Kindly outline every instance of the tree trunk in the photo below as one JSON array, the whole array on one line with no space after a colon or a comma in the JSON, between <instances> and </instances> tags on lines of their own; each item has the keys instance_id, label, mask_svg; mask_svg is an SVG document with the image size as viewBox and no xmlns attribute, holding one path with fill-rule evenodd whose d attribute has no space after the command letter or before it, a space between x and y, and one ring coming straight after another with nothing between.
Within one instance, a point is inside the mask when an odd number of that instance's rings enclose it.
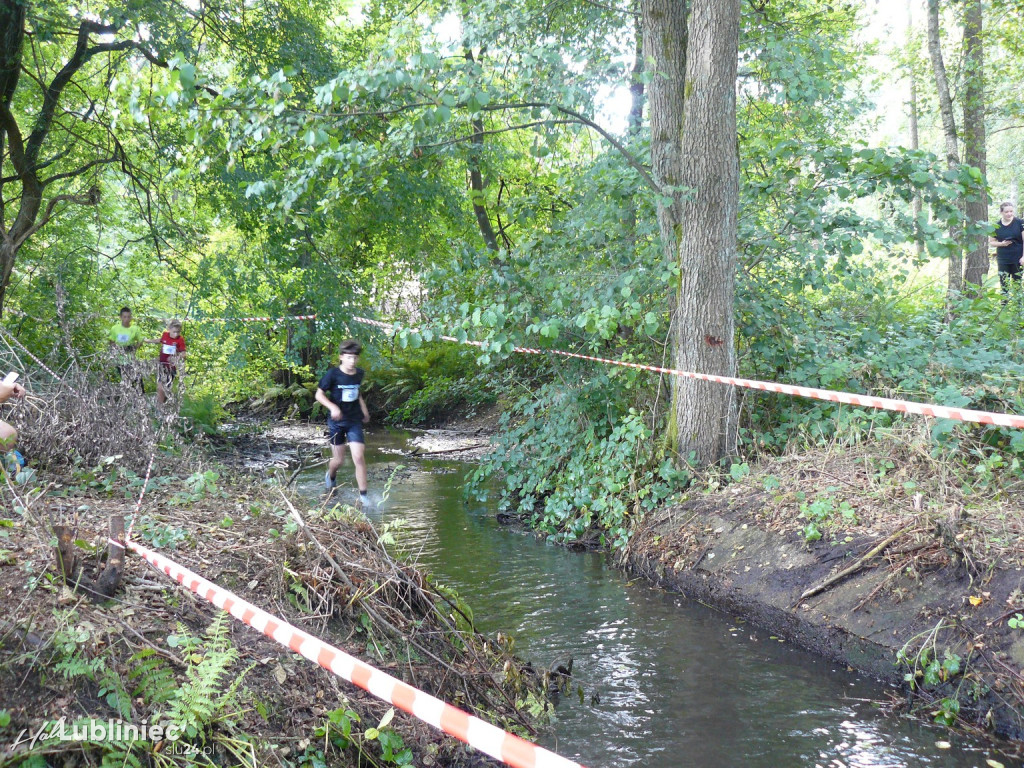
<instances>
[{"instance_id":1,"label":"tree trunk","mask_svg":"<svg viewBox=\"0 0 1024 768\"><path fill-rule=\"evenodd\" d=\"M982 33L983 17L981 0L967 0L964 21L964 48L965 94L963 106L963 138L965 163L979 169L982 175L981 189L966 200L965 211L968 222L986 221L988 217L988 201L986 183L987 172L985 110L984 54ZM986 234L981 234L970 237L966 260L965 281L972 286L981 286L989 268L989 251Z\"/></svg>"},{"instance_id":2,"label":"tree trunk","mask_svg":"<svg viewBox=\"0 0 1024 768\"><path fill-rule=\"evenodd\" d=\"M643 59L651 65L654 74L647 88L651 131L650 149L653 178L664 191L657 196L656 208L659 231L666 262L671 263L677 258L682 216L682 195L676 190L681 184L681 163L685 72L686 66L687 32L686 23L687 0L640 0Z\"/></svg>"},{"instance_id":3,"label":"tree trunk","mask_svg":"<svg viewBox=\"0 0 1024 768\"><path fill-rule=\"evenodd\" d=\"M909 121L911 149L916 151L920 149L918 117L919 119L919 108L916 69L917 47L910 39L913 27L912 3L908 0L907 7L908 14L907 23L907 30L908 42L913 58L908 68L910 83ZM915 234L914 238L916 255L920 258L924 256L924 242L921 232L922 196L920 192L915 192L912 199L912 208Z\"/></svg>"},{"instance_id":4,"label":"tree trunk","mask_svg":"<svg viewBox=\"0 0 1024 768\"><path fill-rule=\"evenodd\" d=\"M133 40L113 40L125 23L124 19L111 25L88 19L79 22L74 52L43 89L43 98L34 117L31 131L25 136L15 114L24 114L13 107L23 64L24 34L29 3L24 0L0 0L0 202L0 299L0 317L18 250L37 231L48 223L58 212L58 204L96 205L100 198L99 188L94 185L85 190L82 181L87 177L94 177L103 165L126 162L123 151L116 140L111 141L105 157L102 148L83 138L63 153L74 149L85 156L77 170L55 174L46 179L41 177L40 153L51 135L55 117L62 112L61 102L64 91L93 57L140 49L140 44ZM56 193L47 186L60 180L63 186L79 186L79 192ZM7 215L7 202L13 210L18 200L12 222ZM93 42L93 35L113 38L104 42ZM48 195L47 205L43 206L44 189ZM5 188L8 184L15 185L12 193Z\"/></svg>"},{"instance_id":5,"label":"tree trunk","mask_svg":"<svg viewBox=\"0 0 1024 768\"><path fill-rule=\"evenodd\" d=\"M692 197L684 204L681 224L683 235L679 249L680 281L677 319L673 331L673 351L677 369L734 377L736 370L734 339L734 299L739 188L736 110L736 84L741 0L693 0L686 66L686 98L680 173L680 182L693 190ZM673 406L675 433L680 461L687 461L692 454L699 465L710 464L734 452L737 433L737 409L733 387L678 377L674 379Z\"/></svg>"},{"instance_id":6,"label":"tree trunk","mask_svg":"<svg viewBox=\"0 0 1024 768\"><path fill-rule=\"evenodd\" d=\"M957 170L960 165L957 132L952 102L941 49L939 18L939 0L928 0L928 45L940 108L946 153L947 165L950 170ZM963 264L960 232L959 228L950 230L950 237L954 242L949 258L949 271L947 288L950 299L961 291Z\"/></svg>"},{"instance_id":7,"label":"tree trunk","mask_svg":"<svg viewBox=\"0 0 1024 768\"><path fill-rule=\"evenodd\" d=\"M28 4L17 0L0 0L0 167L1 175L6 175L5 158L12 152L22 152L20 132L17 128L11 108L21 72L21 63L26 15ZM2 316L6 289L9 284L17 251L12 233L5 220L0 220L0 316ZM16 147L10 149L12 142ZM0 183L0 195L3 190Z\"/></svg>"},{"instance_id":8,"label":"tree trunk","mask_svg":"<svg viewBox=\"0 0 1024 768\"><path fill-rule=\"evenodd\" d=\"M471 141L468 154L468 164L471 202L474 214L482 237L487 248L492 251L497 252L499 247L496 234L486 209L485 200L485 184L480 168L484 141L483 132L484 128L482 117L474 117L471 122L472 130ZM464 56L470 62L476 61L473 52L466 46ZM463 7L463 18L467 13Z\"/></svg>"},{"instance_id":9,"label":"tree trunk","mask_svg":"<svg viewBox=\"0 0 1024 768\"><path fill-rule=\"evenodd\" d=\"M484 192L485 186L480 168L480 163L483 146L483 119L473 119L472 123L473 131L469 159L469 170L472 206L484 243L489 250L497 252L499 248L496 235L486 209Z\"/></svg>"},{"instance_id":10,"label":"tree trunk","mask_svg":"<svg viewBox=\"0 0 1024 768\"><path fill-rule=\"evenodd\" d=\"M635 42L634 63L631 74L630 83L630 107L628 115L627 130L630 141L634 142L639 135L642 127L643 113L645 97L645 86L643 80L644 67L642 22L638 13L635 22ZM625 213L627 237L631 252L635 252L637 239L637 210L634 198L630 195L625 201Z\"/></svg>"}]
</instances>

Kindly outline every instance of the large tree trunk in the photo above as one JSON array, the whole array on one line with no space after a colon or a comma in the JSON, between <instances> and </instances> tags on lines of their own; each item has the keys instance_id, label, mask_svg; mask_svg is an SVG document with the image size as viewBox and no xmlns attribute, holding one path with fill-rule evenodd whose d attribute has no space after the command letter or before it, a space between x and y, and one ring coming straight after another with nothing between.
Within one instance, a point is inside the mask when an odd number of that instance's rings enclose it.
<instances>
[{"instance_id":1,"label":"large tree trunk","mask_svg":"<svg viewBox=\"0 0 1024 768\"><path fill-rule=\"evenodd\" d=\"M952 101L941 49L939 14L939 0L928 0L928 45L940 108L948 169L957 170L960 164L957 132ZM962 273L963 269L960 231L951 229L950 236L954 243L949 258L949 270L947 288L950 299L962 290Z\"/></svg>"},{"instance_id":2,"label":"large tree trunk","mask_svg":"<svg viewBox=\"0 0 1024 768\"><path fill-rule=\"evenodd\" d=\"M20 132L17 128L11 108L20 76L27 3L16 0L0 0L0 175L6 175L6 164L5 159L10 152L22 153ZM0 219L0 317L3 311L6 289L9 284L17 251L13 234L5 220ZM4 186L0 183L0 196Z\"/></svg>"},{"instance_id":3,"label":"large tree trunk","mask_svg":"<svg viewBox=\"0 0 1024 768\"><path fill-rule=\"evenodd\" d=\"M916 61L912 60L908 68L910 83L909 121L911 149L916 151L920 148L919 131L919 107L917 83ZM915 249L918 257L924 257L924 242L921 232L922 196L920 192L915 192L912 199L912 209L914 221L915 240ZM907 21L907 31L908 41L915 59L918 51L917 46L912 43L911 38L913 27L912 3L908 0L907 5L908 16Z\"/></svg>"},{"instance_id":4,"label":"large tree trunk","mask_svg":"<svg viewBox=\"0 0 1024 768\"><path fill-rule=\"evenodd\" d=\"M671 263L677 257L682 216L682 196L677 189L681 183L681 162L684 92L687 39L686 0L640 0L643 59L651 65L654 74L647 88L651 132L650 149L653 177L662 191L657 197L656 208L660 236L667 263Z\"/></svg>"},{"instance_id":5,"label":"large tree trunk","mask_svg":"<svg viewBox=\"0 0 1024 768\"><path fill-rule=\"evenodd\" d=\"M694 191L683 207L679 263L681 271L677 321L672 332L676 368L734 377L736 370L734 339L734 303L739 185L736 112L736 85L740 12L740 0L693 0L686 66L686 96L680 181ZM699 465L712 463L734 452L737 433L737 409L733 387L683 378L674 379L673 408L679 458L686 462L692 454Z\"/></svg>"},{"instance_id":6,"label":"large tree trunk","mask_svg":"<svg viewBox=\"0 0 1024 768\"><path fill-rule=\"evenodd\" d=\"M988 217L988 201L985 181L987 174L985 106L984 55L982 32L983 17L981 0L967 0L964 21L964 52L965 94L963 106L963 138L965 163L980 169L983 181L980 190L966 201L965 212L969 222L985 221ZM966 262L965 281L972 286L980 286L988 272L989 264L989 252L986 234L970 237Z\"/></svg>"}]
</instances>

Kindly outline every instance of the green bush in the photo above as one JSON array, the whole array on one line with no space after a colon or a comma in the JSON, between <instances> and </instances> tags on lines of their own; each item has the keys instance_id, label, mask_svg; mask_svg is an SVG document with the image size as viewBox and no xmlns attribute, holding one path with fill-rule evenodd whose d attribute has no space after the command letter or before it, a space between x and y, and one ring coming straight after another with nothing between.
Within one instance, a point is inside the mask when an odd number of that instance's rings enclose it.
<instances>
[{"instance_id":1,"label":"green bush","mask_svg":"<svg viewBox=\"0 0 1024 768\"><path fill-rule=\"evenodd\" d=\"M496 447L471 477L470 490L478 499L487 497L487 480L497 477L500 488L499 509L526 516L533 525L561 542L580 541L596 531L600 541L619 548L628 542L633 518L658 507L688 482L688 473L676 469L663 447L658 447L643 414L628 405L631 391L601 374L576 388L567 388L564 383L543 385L536 393L524 397L502 418Z\"/></svg>"},{"instance_id":2,"label":"green bush","mask_svg":"<svg viewBox=\"0 0 1024 768\"><path fill-rule=\"evenodd\" d=\"M986 292L947 308L944 283L910 284L907 274L886 255L868 255L858 261L823 265L812 286L796 291L769 268L754 281L741 281L738 305L741 375L754 378L984 410L1022 412L1024 404L1024 370L1019 313L1003 308L997 295ZM904 419L922 418L772 394L748 394L742 433L746 451L777 453L793 445L812 444L893 425ZM1017 431L937 420L931 432L937 449L958 451L964 435L979 437L990 447L1024 448Z\"/></svg>"},{"instance_id":3,"label":"green bush","mask_svg":"<svg viewBox=\"0 0 1024 768\"><path fill-rule=\"evenodd\" d=\"M180 415L186 430L200 431L208 435L213 435L217 433L220 426L228 415L213 393L208 393L196 398L185 394L180 407Z\"/></svg>"},{"instance_id":4,"label":"green bush","mask_svg":"<svg viewBox=\"0 0 1024 768\"><path fill-rule=\"evenodd\" d=\"M380 406L388 413L385 419L389 423L419 426L428 425L447 415L496 401L495 391L491 383L494 377L482 377L473 353L455 345L443 342L414 349L395 350L390 357L381 360L380 367L367 371L371 392L378 391L381 396Z\"/></svg>"}]
</instances>

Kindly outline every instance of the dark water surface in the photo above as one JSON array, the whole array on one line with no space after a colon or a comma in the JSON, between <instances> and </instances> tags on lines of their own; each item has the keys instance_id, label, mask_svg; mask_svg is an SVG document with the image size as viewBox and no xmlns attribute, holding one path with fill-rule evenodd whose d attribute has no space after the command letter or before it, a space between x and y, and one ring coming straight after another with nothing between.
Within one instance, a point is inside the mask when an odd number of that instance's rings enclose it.
<instances>
[{"instance_id":1,"label":"dark water surface","mask_svg":"<svg viewBox=\"0 0 1024 768\"><path fill-rule=\"evenodd\" d=\"M892 690L775 640L765 632L641 581L631 581L595 553L574 553L496 524L493 508L464 501L461 491L463 474L473 469L470 464L400 458L394 452L405 447L409 433L378 430L367 437L372 496L377 500L392 467L400 463L408 468L395 475L389 498L367 514L377 523L406 519L394 533L403 550L463 596L474 612L477 628L491 635L499 631L515 636L517 654L541 668L574 657L574 682L584 688L584 703L575 694L562 698L553 730L540 744L591 767L660 766L686 768L820 766L829 768L879 766L985 766L989 757L1011 766L1011 762L938 727L881 714L871 702L888 698ZM300 478L300 489L311 495L322 494L323 469ZM351 465L339 472L340 485L352 484ZM948 750L935 746L939 740L953 743ZM353 489L342 496L342 500L355 501Z\"/></svg>"}]
</instances>

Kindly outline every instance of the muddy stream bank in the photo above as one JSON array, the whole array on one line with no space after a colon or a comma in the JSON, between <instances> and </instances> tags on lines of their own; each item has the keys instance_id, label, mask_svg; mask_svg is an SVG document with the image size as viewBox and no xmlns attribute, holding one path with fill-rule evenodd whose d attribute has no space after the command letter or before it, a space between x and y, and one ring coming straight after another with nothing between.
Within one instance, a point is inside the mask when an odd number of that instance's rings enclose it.
<instances>
[{"instance_id":1,"label":"muddy stream bank","mask_svg":"<svg viewBox=\"0 0 1024 768\"><path fill-rule=\"evenodd\" d=\"M367 451L374 508L366 511L377 526L388 525L402 551L460 594L473 609L479 630L514 636L516 653L543 669L573 661L573 692L561 698L551 732L540 743L589 766L760 766L799 765L846 766L985 766L987 760L1016 764L987 745L918 720L888 714L882 703L899 697L898 690L846 666L803 651L783 638L638 578L631 579L600 553L572 552L496 523L494 508L465 501L460 489L484 438L474 433L443 432L419 433L377 429L369 433ZM265 460L317 452L318 427L288 427L270 433ZM310 500L323 501L323 466L314 466L296 477L296 488ZM340 492L341 501L355 501L355 487ZM341 470L343 484L351 485L351 467Z\"/></svg>"}]
</instances>

